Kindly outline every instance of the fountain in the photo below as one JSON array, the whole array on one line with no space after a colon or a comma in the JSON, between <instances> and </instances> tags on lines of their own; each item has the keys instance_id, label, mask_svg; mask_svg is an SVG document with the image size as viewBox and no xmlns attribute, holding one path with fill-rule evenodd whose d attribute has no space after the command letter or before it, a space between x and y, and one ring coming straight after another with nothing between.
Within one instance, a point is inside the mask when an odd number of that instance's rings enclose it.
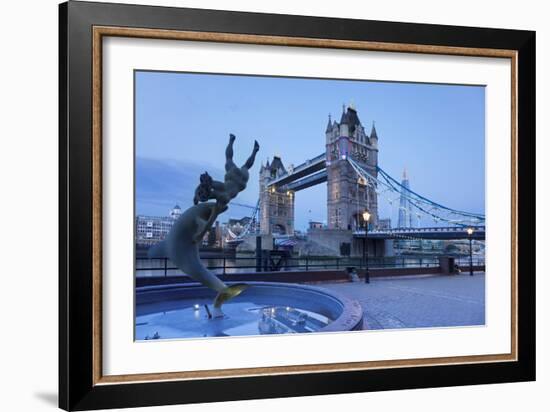
<instances>
[{"instance_id":1,"label":"fountain","mask_svg":"<svg viewBox=\"0 0 550 412\"><path fill-rule=\"evenodd\" d=\"M223 305L224 317L217 318L208 316L215 291L197 284L192 286L180 284L142 287L136 291L136 340L232 336L343 331L358 330L362 328L362 308L358 302L319 287L294 284L259 282L250 282L244 292Z\"/></svg>"},{"instance_id":2,"label":"fountain","mask_svg":"<svg viewBox=\"0 0 550 412\"><path fill-rule=\"evenodd\" d=\"M362 329L362 309L358 303L318 287L293 284L258 282L226 284L204 267L199 257L199 243L221 213L227 210L229 202L245 189L259 146L256 141L252 153L243 166L239 168L233 163L233 145L236 137L231 134L225 153L226 157L224 182L214 181L206 171L200 178L200 183L195 191L194 204L184 212L176 222L164 241L157 244L149 250L149 257L167 257L185 274L200 284L191 286L179 284L136 288L136 340L144 340L220 336L241 336L248 335L344 331Z\"/></svg>"}]
</instances>

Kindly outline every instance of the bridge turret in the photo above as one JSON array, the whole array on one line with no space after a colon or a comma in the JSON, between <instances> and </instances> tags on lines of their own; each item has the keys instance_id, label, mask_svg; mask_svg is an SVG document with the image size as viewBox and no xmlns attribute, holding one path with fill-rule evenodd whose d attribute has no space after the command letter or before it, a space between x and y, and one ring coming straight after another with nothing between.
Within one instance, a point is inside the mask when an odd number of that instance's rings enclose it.
<instances>
[{"instance_id":1,"label":"bridge turret","mask_svg":"<svg viewBox=\"0 0 550 412\"><path fill-rule=\"evenodd\" d=\"M367 164L372 168L373 168L375 173L377 173L375 170L378 164L378 138L377 133L374 120L373 123L369 139L370 145L369 151L369 155L367 160Z\"/></svg>"},{"instance_id":2,"label":"bridge turret","mask_svg":"<svg viewBox=\"0 0 550 412\"><path fill-rule=\"evenodd\" d=\"M377 149L378 147L378 139L377 132L375 126L375 122L373 121L372 127L369 139L372 146Z\"/></svg>"},{"instance_id":3,"label":"bridge turret","mask_svg":"<svg viewBox=\"0 0 550 412\"><path fill-rule=\"evenodd\" d=\"M340 124L340 130L339 137L341 138L343 137L348 138L350 134L349 133L349 127L348 125L344 123L345 124Z\"/></svg>"},{"instance_id":4,"label":"bridge turret","mask_svg":"<svg viewBox=\"0 0 550 412\"><path fill-rule=\"evenodd\" d=\"M328 134L332 132L333 125L332 123L331 116L329 113L328 118L328 123L326 129L326 133Z\"/></svg>"},{"instance_id":5,"label":"bridge turret","mask_svg":"<svg viewBox=\"0 0 550 412\"><path fill-rule=\"evenodd\" d=\"M327 146L329 144L336 138L338 129L338 125L335 120L334 123L331 118L331 116L329 113L328 119L328 123L325 131L326 141Z\"/></svg>"}]
</instances>

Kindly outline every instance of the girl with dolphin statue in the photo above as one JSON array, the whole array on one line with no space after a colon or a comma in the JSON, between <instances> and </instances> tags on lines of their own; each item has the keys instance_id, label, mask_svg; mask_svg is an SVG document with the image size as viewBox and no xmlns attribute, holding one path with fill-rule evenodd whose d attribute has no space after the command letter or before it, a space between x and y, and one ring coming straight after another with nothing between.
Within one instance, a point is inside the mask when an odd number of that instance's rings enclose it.
<instances>
[{"instance_id":1,"label":"girl with dolphin statue","mask_svg":"<svg viewBox=\"0 0 550 412\"><path fill-rule=\"evenodd\" d=\"M194 205L186 210L175 223L164 240L154 245L148 252L149 257L167 257L184 273L196 281L217 292L212 313L214 318L224 317L221 307L223 303L239 294L249 286L241 283L228 286L202 264L199 254L199 246L204 236L211 228L219 215L227 210L229 202L245 189L249 178L249 169L253 166L256 155L259 150L259 143L255 141L252 153L242 167L237 167L233 161L233 144L236 138L231 133L225 153L226 158L224 182L215 181L206 172L200 176L200 183L195 191Z\"/></svg>"}]
</instances>

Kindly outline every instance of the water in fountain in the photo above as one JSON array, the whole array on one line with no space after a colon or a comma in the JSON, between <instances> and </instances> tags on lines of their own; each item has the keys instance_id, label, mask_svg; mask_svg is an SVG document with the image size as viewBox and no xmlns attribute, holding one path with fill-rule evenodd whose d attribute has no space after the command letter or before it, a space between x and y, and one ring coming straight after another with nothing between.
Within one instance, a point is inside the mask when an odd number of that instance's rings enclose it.
<instances>
[{"instance_id":1,"label":"water in fountain","mask_svg":"<svg viewBox=\"0 0 550 412\"><path fill-rule=\"evenodd\" d=\"M187 338L226 336L239 336L269 334L304 333L319 331L333 320L320 314L306 310L288 306L263 306L243 300L224 305L225 318L209 318L211 301L205 300L197 301L191 306L175 309L170 304L166 305L167 310L160 310L136 317L136 340L143 340Z\"/></svg>"}]
</instances>

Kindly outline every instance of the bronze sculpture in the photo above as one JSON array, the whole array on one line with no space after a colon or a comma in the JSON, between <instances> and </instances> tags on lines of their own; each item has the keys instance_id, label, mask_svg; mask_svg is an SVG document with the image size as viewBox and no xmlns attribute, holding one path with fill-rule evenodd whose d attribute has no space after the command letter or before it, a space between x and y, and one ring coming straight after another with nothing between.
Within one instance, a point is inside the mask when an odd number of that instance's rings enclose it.
<instances>
[{"instance_id":1,"label":"bronze sculpture","mask_svg":"<svg viewBox=\"0 0 550 412\"><path fill-rule=\"evenodd\" d=\"M165 240L157 244L149 250L149 257L167 257L184 273L193 279L216 291L217 295L214 301L213 317L224 317L221 307L224 302L238 295L248 287L242 283L228 286L202 264L199 255L199 246L204 236L212 227L218 216L227 210L229 202L245 189L249 178L249 170L253 165L260 145L256 141L251 155L242 167L237 167L233 161L233 144L235 140L235 135L231 134L225 153L226 157L224 182L214 181L207 172L201 175L200 183L195 191L194 204L183 213L172 227Z\"/></svg>"}]
</instances>

